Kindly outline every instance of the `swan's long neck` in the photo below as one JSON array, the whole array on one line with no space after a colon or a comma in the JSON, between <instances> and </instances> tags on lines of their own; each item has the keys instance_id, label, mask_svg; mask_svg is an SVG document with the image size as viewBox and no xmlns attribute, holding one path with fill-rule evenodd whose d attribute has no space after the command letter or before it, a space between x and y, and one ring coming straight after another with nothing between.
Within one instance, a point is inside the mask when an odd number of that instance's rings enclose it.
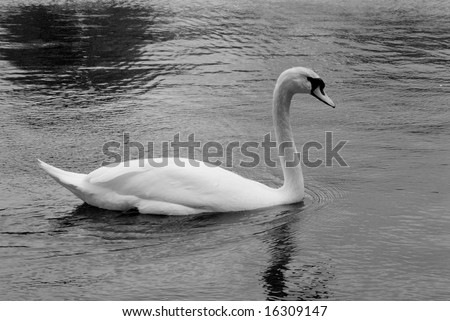
<instances>
[{"instance_id":1,"label":"swan's long neck","mask_svg":"<svg viewBox=\"0 0 450 321\"><path fill-rule=\"evenodd\" d=\"M294 141L289 118L290 106L293 95L294 94L289 85L286 81L277 83L274 91L273 102L273 118L276 138L278 151L282 152L283 148L280 149L280 146L285 146L284 151L284 156L280 154L279 156L284 176L284 184L280 191L290 198L300 201L304 195L304 182L301 165L300 156L297 151Z\"/></svg>"}]
</instances>

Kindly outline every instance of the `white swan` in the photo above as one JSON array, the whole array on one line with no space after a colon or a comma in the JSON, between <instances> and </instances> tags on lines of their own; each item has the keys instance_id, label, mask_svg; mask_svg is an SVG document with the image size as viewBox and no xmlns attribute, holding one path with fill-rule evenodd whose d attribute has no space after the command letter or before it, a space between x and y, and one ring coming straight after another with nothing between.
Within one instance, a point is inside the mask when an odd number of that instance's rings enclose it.
<instances>
[{"instance_id":1,"label":"white swan","mask_svg":"<svg viewBox=\"0 0 450 321\"><path fill-rule=\"evenodd\" d=\"M152 167L148 161L141 162L145 166L139 166L139 160L130 161L127 165L121 163L113 167L102 167L86 175L64 171L47 164L39 160L40 166L54 179L86 203L104 209L124 211L137 208L140 213L149 214L184 215L208 212L222 212L248 210L278 205L300 202L304 196L304 183L300 161L296 167L285 166L297 156L289 119L289 110L292 97L297 93L309 93L328 105L335 107L334 103L324 92L324 83L316 73L309 69L301 67L296 67L284 71L277 80L273 96L273 119L278 147L283 142L292 143L293 148L286 148L284 155L280 157L284 178L284 185L276 190L261 183L244 178L232 172L219 167L213 167L202 162L196 167L184 160L185 167L178 166L173 159L168 159L167 166ZM154 160L160 164L161 160Z\"/></svg>"}]
</instances>

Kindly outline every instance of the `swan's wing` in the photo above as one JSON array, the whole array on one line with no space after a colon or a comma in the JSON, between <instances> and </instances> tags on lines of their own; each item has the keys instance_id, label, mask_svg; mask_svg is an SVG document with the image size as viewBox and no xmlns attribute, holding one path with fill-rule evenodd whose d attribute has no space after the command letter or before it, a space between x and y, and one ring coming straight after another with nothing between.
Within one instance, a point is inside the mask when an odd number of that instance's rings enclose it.
<instances>
[{"instance_id":1,"label":"swan's wing","mask_svg":"<svg viewBox=\"0 0 450 321\"><path fill-rule=\"evenodd\" d=\"M168 159L167 166L151 166L148 161L136 160L129 163L121 163L114 167L102 167L87 175L87 181L96 187L125 196L133 196L141 200L164 202L195 208L218 209L222 206L232 207L233 202L241 205L248 200L255 201L255 195L263 196L270 189L263 184L249 180L222 168L209 165L197 161L194 165L183 159L185 166L178 166L173 159Z\"/></svg>"},{"instance_id":2,"label":"swan's wing","mask_svg":"<svg viewBox=\"0 0 450 321\"><path fill-rule=\"evenodd\" d=\"M122 177L134 173L135 175L152 169L144 159L139 160L135 160L128 162L124 162L101 167L88 174L87 179L89 183L102 185L103 184L109 185L111 181L120 179Z\"/></svg>"}]
</instances>

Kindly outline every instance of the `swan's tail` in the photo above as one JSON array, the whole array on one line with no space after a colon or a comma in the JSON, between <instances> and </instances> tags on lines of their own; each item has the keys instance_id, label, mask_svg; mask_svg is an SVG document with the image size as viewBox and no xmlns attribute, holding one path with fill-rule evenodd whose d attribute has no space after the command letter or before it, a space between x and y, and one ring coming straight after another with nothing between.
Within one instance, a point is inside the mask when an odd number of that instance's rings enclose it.
<instances>
[{"instance_id":1,"label":"swan's tail","mask_svg":"<svg viewBox=\"0 0 450 321\"><path fill-rule=\"evenodd\" d=\"M41 168L45 170L54 180L70 191L75 195L84 201L84 195L83 182L87 175L86 174L82 174L65 171L52 166L38 159L39 164Z\"/></svg>"}]
</instances>

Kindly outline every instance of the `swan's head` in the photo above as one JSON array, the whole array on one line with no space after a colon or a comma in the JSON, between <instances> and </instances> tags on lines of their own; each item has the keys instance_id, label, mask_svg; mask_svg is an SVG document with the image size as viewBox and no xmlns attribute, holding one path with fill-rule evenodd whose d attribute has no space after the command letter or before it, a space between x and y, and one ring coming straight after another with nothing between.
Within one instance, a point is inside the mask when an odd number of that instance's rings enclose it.
<instances>
[{"instance_id":1,"label":"swan's head","mask_svg":"<svg viewBox=\"0 0 450 321\"><path fill-rule=\"evenodd\" d=\"M278 79L276 87L278 88L282 87L292 94L301 93L307 93L312 95L321 101L330 106L334 108L336 106L331 99L327 95L324 90L325 86L324 82L317 73L310 69L302 67L295 67L287 70L282 73Z\"/></svg>"}]
</instances>

